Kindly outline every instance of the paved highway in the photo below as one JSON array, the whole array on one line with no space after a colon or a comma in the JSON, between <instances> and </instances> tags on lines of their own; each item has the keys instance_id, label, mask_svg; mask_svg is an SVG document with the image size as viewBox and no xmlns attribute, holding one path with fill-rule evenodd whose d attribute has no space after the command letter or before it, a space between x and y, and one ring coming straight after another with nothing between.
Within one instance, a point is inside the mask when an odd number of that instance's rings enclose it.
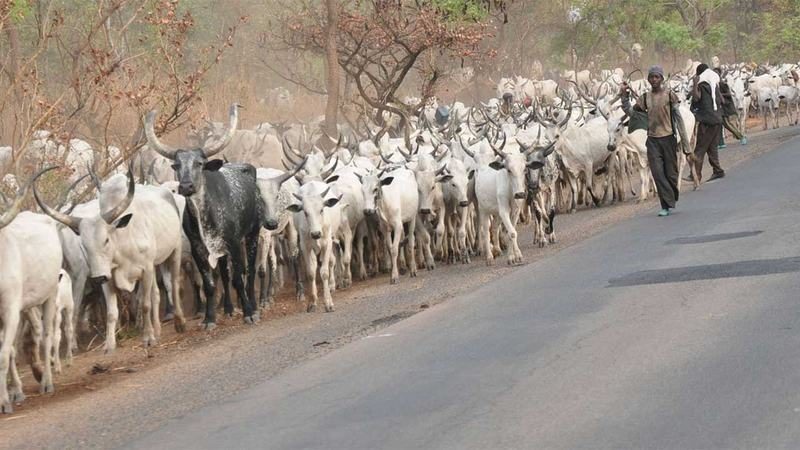
<instances>
[{"instance_id":1,"label":"paved highway","mask_svg":"<svg viewBox=\"0 0 800 450\"><path fill-rule=\"evenodd\" d=\"M711 448L794 447L800 445L800 201L796 182L800 171L800 141L795 140L730 172L728 176L684 197L672 217L656 218L655 210L488 284L472 293L441 304L361 340L285 372L226 401L164 423L160 430L123 445L130 448L268 448L272 449L547 448Z\"/></svg>"}]
</instances>

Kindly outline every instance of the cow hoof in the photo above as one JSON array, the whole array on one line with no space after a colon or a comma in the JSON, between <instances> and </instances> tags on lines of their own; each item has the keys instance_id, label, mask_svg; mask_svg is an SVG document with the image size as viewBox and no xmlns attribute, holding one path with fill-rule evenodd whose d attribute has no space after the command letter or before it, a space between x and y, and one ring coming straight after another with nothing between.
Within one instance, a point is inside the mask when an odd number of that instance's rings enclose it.
<instances>
[{"instance_id":1,"label":"cow hoof","mask_svg":"<svg viewBox=\"0 0 800 450\"><path fill-rule=\"evenodd\" d=\"M185 320L182 318L177 319L179 320L175 320L174 325L176 332L180 333L184 333L186 331Z\"/></svg>"},{"instance_id":2,"label":"cow hoof","mask_svg":"<svg viewBox=\"0 0 800 450\"><path fill-rule=\"evenodd\" d=\"M493 266L494 264L494 260L492 259L487 259L486 264L488 266Z\"/></svg>"},{"instance_id":3,"label":"cow hoof","mask_svg":"<svg viewBox=\"0 0 800 450\"><path fill-rule=\"evenodd\" d=\"M115 353L115 348L105 347L104 350L104 354L107 355L111 355Z\"/></svg>"},{"instance_id":4,"label":"cow hoof","mask_svg":"<svg viewBox=\"0 0 800 450\"><path fill-rule=\"evenodd\" d=\"M175 319L174 313L168 313L162 318L162 322L167 322Z\"/></svg>"},{"instance_id":5,"label":"cow hoof","mask_svg":"<svg viewBox=\"0 0 800 450\"><path fill-rule=\"evenodd\" d=\"M46 383L48 384L41 385L39 391L42 394L54 393L54 387L52 383Z\"/></svg>"},{"instance_id":6,"label":"cow hoof","mask_svg":"<svg viewBox=\"0 0 800 450\"><path fill-rule=\"evenodd\" d=\"M397 277L392 277L390 281L390 284L395 285L393 284L398 284L399 280L399 278Z\"/></svg>"},{"instance_id":7,"label":"cow hoof","mask_svg":"<svg viewBox=\"0 0 800 450\"><path fill-rule=\"evenodd\" d=\"M5 402L1 404L0 405L0 413L5 414L9 414L13 413L13 408L11 403L9 402Z\"/></svg>"},{"instance_id":8,"label":"cow hoof","mask_svg":"<svg viewBox=\"0 0 800 450\"><path fill-rule=\"evenodd\" d=\"M215 329L217 326L215 322L204 322L206 323L201 323L201 327L205 330L207 331L211 331Z\"/></svg>"},{"instance_id":9,"label":"cow hoof","mask_svg":"<svg viewBox=\"0 0 800 450\"><path fill-rule=\"evenodd\" d=\"M152 348L156 346L158 341L154 338L146 338L144 339L143 340L143 347L148 348Z\"/></svg>"},{"instance_id":10,"label":"cow hoof","mask_svg":"<svg viewBox=\"0 0 800 450\"><path fill-rule=\"evenodd\" d=\"M435 264L433 263L426 265L426 269L429 271L431 271L435 270Z\"/></svg>"},{"instance_id":11,"label":"cow hoof","mask_svg":"<svg viewBox=\"0 0 800 450\"><path fill-rule=\"evenodd\" d=\"M251 325L255 323L255 322L252 316L247 316L249 317L244 317L244 322L245 324L249 324Z\"/></svg>"},{"instance_id":12,"label":"cow hoof","mask_svg":"<svg viewBox=\"0 0 800 450\"><path fill-rule=\"evenodd\" d=\"M327 306L326 304L325 310L327 313L331 313L334 312L334 307L333 305Z\"/></svg>"},{"instance_id":13,"label":"cow hoof","mask_svg":"<svg viewBox=\"0 0 800 450\"><path fill-rule=\"evenodd\" d=\"M23 402L26 398L25 394L20 390L19 390L15 392L10 392L10 398L12 403L16 403L18 404Z\"/></svg>"},{"instance_id":14,"label":"cow hoof","mask_svg":"<svg viewBox=\"0 0 800 450\"><path fill-rule=\"evenodd\" d=\"M308 313L312 313L315 312L316 308L316 305L312 304L311 304L307 306L307 311Z\"/></svg>"}]
</instances>

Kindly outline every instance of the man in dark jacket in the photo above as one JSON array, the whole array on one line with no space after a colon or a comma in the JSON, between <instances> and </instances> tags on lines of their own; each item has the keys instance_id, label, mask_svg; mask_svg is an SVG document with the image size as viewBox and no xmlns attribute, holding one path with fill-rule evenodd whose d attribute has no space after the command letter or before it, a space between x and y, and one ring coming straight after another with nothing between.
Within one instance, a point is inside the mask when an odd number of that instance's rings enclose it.
<instances>
[{"instance_id":1,"label":"man in dark jacket","mask_svg":"<svg viewBox=\"0 0 800 450\"><path fill-rule=\"evenodd\" d=\"M746 137L739 131L737 126L738 122L738 113L735 106L730 88L722 75L721 69L715 67L714 70L720 77L719 87L722 99L723 119L723 127L729 131L742 145L746 145L747 141ZM720 142L717 148L721 149L726 147L724 139L724 130L721 130Z\"/></svg>"},{"instance_id":2,"label":"man in dark jacket","mask_svg":"<svg viewBox=\"0 0 800 450\"><path fill-rule=\"evenodd\" d=\"M718 146L722 130L723 117L722 96L719 87L720 77L705 64L700 64L697 68L696 75L693 80L692 99L692 110L696 116L697 128L695 155L696 174L702 181L702 169L706 153L713 171L710 181L724 177L725 173L719 162Z\"/></svg>"}]
</instances>

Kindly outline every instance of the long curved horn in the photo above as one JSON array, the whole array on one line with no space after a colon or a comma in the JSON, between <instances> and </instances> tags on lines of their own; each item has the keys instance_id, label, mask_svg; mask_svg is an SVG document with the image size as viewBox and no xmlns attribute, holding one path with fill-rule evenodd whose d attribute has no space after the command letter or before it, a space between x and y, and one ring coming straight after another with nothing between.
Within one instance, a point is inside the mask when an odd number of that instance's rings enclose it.
<instances>
[{"instance_id":1,"label":"long curved horn","mask_svg":"<svg viewBox=\"0 0 800 450\"><path fill-rule=\"evenodd\" d=\"M447 164L445 164L435 172L435 175L438 176L442 174L443 172L447 170Z\"/></svg>"},{"instance_id":2,"label":"long curved horn","mask_svg":"<svg viewBox=\"0 0 800 450\"><path fill-rule=\"evenodd\" d=\"M464 144L463 139L463 135L459 135L459 141L464 152L466 154L471 158L475 159L475 155L474 153L470 151L468 146Z\"/></svg>"},{"instance_id":3,"label":"long curved horn","mask_svg":"<svg viewBox=\"0 0 800 450\"><path fill-rule=\"evenodd\" d=\"M170 147L160 141L156 135L154 127L155 118L158 111L155 110L151 110L146 116L144 122L145 136L146 134L147 141L150 147L162 156L169 159L174 159L177 150Z\"/></svg>"},{"instance_id":4,"label":"long curved horn","mask_svg":"<svg viewBox=\"0 0 800 450\"><path fill-rule=\"evenodd\" d=\"M489 140L489 144L495 154L500 157L503 158L506 156L502 151L505 146L507 137L505 133L503 132L502 131L503 137L503 141L499 149L494 146L491 141L492 140Z\"/></svg>"},{"instance_id":5,"label":"long curved horn","mask_svg":"<svg viewBox=\"0 0 800 450\"><path fill-rule=\"evenodd\" d=\"M517 139L515 138L516 141L521 149L521 153L527 155L531 152L534 147L534 145L532 145L528 146L521 142Z\"/></svg>"},{"instance_id":6,"label":"long curved horn","mask_svg":"<svg viewBox=\"0 0 800 450\"><path fill-rule=\"evenodd\" d=\"M572 106L572 102L571 100L567 107L567 116L560 122L556 124L558 128L561 128L565 126L569 121L571 117L573 109Z\"/></svg>"},{"instance_id":7,"label":"long curved horn","mask_svg":"<svg viewBox=\"0 0 800 450\"><path fill-rule=\"evenodd\" d=\"M383 154L382 150L379 149L378 152L382 160L387 164L395 164Z\"/></svg>"},{"instance_id":8,"label":"long curved horn","mask_svg":"<svg viewBox=\"0 0 800 450\"><path fill-rule=\"evenodd\" d=\"M546 157L550 155L554 151L556 142L557 142L557 137L556 139L543 149L543 156Z\"/></svg>"},{"instance_id":9,"label":"long curved horn","mask_svg":"<svg viewBox=\"0 0 800 450\"><path fill-rule=\"evenodd\" d=\"M589 98L580 88L577 83L572 80L566 80L570 83L574 84L579 95L579 96L592 105L596 107L597 105L596 101Z\"/></svg>"},{"instance_id":10,"label":"long curved horn","mask_svg":"<svg viewBox=\"0 0 800 450\"><path fill-rule=\"evenodd\" d=\"M94 185L97 191L100 192L101 188L101 183L96 173L92 167L87 164L87 173L91 178Z\"/></svg>"},{"instance_id":11,"label":"long curved horn","mask_svg":"<svg viewBox=\"0 0 800 450\"><path fill-rule=\"evenodd\" d=\"M301 159L303 156L298 155L293 149L285 136L283 136L281 142L284 155L289 162L293 165L298 165L299 161L294 157L300 156Z\"/></svg>"},{"instance_id":12,"label":"long curved horn","mask_svg":"<svg viewBox=\"0 0 800 450\"><path fill-rule=\"evenodd\" d=\"M300 164L294 167L294 169L283 174L278 177L278 182L280 186L289 179L295 176L305 165L308 160L308 156L306 156Z\"/></svg>"},{"instance_id":13,"label":"long curved horn","mask_svg":"<svg viewBox=\"0 0 800 450\"><path fill-rule=\"evenodd\" d=\"M117 205L109 211L105 213L101 213L101 217L107 224L111 224L115 220L130 206L133 200L135 191L135 182L132 174L129 170L127 174L128 182L128 189L125 198Z\"/></svg>"},{"instance_id":14,"label":"long curved horn","mask_svg":"<svg viewBox=\"0 0 800 450\"><path fill-rule=\"evenodd\" d=\"M412 155L403 151L402 148L398 147L395 149L407 160L405 161L410 161L412 157Z\"/></svg>"},{"instance_id":15,"label":"long curved horn","mask_svg":"<svg viewBox=\"0 0 800 450\"><path fill-rule=\"evenodd\" d=\"M49 207L42 201L40 196L36 187L36 180L43 174L47 172L59 168L57 167L50 167L41 171L32 179L31 183L35 200L42 210L49 216L61 223L71 228L75 233L79 233L79 227L82 219L62 213ZM0 229L7 224L3 222L5 215L0 220ZM10 211L5 214L8 214Z\"/></svg>"},{"instance_id":16,"label":"long curved horn","mask_svg":"<svg viewBox=\"0 0 800 450\"><path fill-rule=\"evenodd\" d=\"M211 157L223 150L230 142L234 135L238 125L238 112L239 104L234 103L230 106L229 113L229 126L223 136L215 143L209 145L205 145L202 150L207 159Z\"/></svg>"},{"instance_id":17,"label":"long curved horn","mask_svg":"<svg viewBox=\"0 0 800 450\"><path fill-rule=\"evenodd\" d=\"M324 199L326 195L327 195L331 188L330 184L321 194L321 197Z\"/></svg>"},{"instance_id":18,"label":"long curved horn","mask_svg":"<svg viewBox=\"0 0 800 450\"><path fill-rule=\"evenodd\" d=\"M74 190L77 185L87 177L89 176L88 172L73 182L68 188L65 192L56 208L60 210L67 203L70 192Z\"/></svg>"},{"instance_id":19,"label":"long curved horn","mask_svg":"<svg viewBox=\"0 0 800 450\"><path fill-rule=\"evenodd\" d=\"M156 161L157 160L153 159L149 166L148 171L147 173L150 178L156 181L159 185L163 184L163 181L158 178L155 173L154 168Z\"/></svg>"},{"instance_id":20,"label":"long curved horn","mask_svg":"<svg viewBox=\"0 0 800 450\"><path fill-rule=\"evenodd\" d=\"M328 178L334 171L338 165L339 161L340 160L337 156L331 168L325 171L320 174L321 179L324 180Z\"/></svg>"}]
</instances>

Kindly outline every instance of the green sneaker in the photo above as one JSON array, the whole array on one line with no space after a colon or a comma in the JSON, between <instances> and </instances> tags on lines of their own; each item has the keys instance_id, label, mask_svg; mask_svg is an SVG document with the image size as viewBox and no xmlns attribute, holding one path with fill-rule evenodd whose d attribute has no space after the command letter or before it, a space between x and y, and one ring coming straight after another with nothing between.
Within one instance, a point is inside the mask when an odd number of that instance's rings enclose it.
<instances>
[{"instance_id":1,"label":"green sneaker","mask_svg":"<svg viewBox=\"0 0 800 450\"><path fill-rule=\"evenodd\" d=\"M670 215L670 212L668 208L667 208L660 210L658 214L659 217L665 217Z\"/></svg>"}]
</instances>

